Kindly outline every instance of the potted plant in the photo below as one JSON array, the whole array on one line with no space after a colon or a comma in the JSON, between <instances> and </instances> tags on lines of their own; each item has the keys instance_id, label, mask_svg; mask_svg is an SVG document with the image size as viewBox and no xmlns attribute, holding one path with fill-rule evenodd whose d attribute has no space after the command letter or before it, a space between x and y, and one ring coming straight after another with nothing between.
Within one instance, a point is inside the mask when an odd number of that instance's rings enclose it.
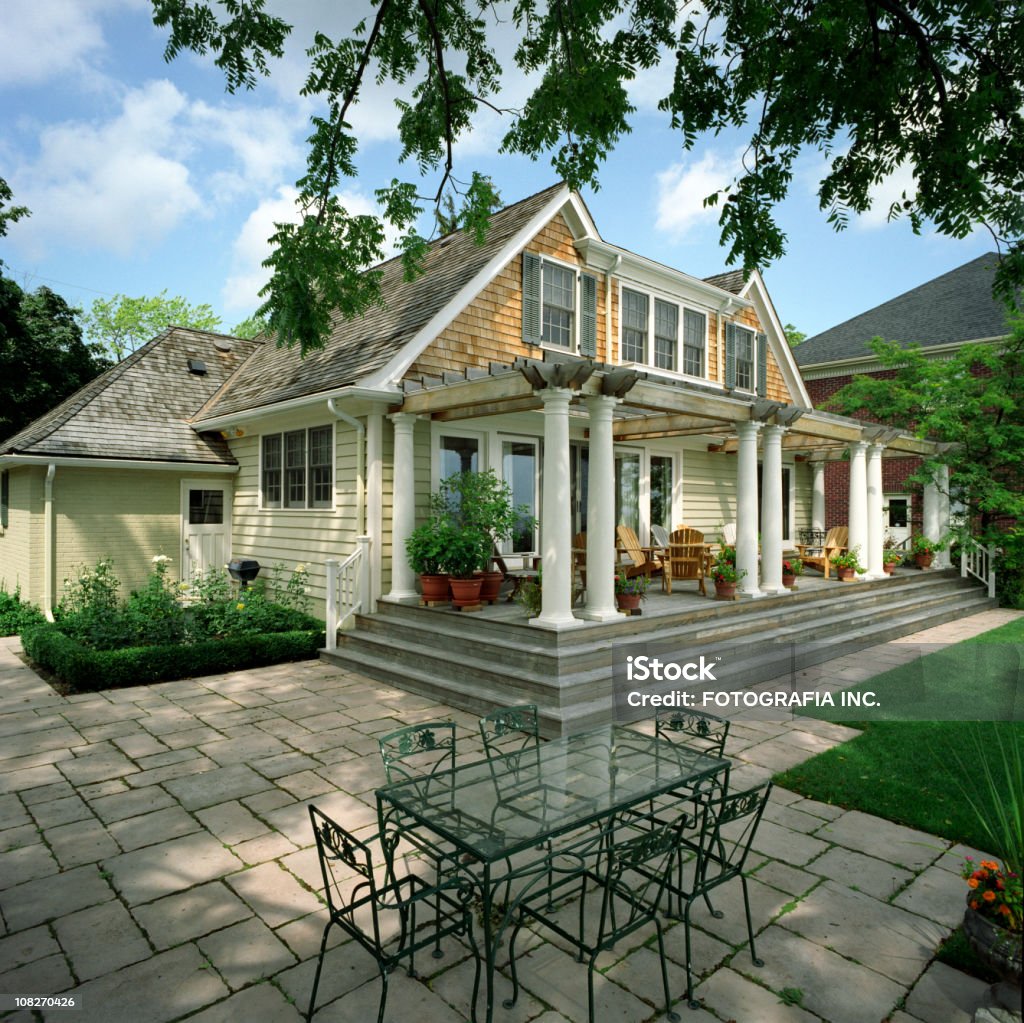
<instances>
[{"instance_id":1,"label":"potted plant","mask_svg":"<svg viewBox=\"0 0 1024 1023\"><path fill-rule=\"evenodd\" d=\"M971 857L966 857L961 874L968 884L967 904L963 925L968 941L981 958L1000 972L1019 983L1022 975L1022 942L1024 938L1024 915L1022 911L1022 880L1018 874L992 860L982 860L976 865Z\"/></svg>"},{"instance_id":2,"label":"potted plant","mask_svg":"<svg viewBox=\"0 0 1024 1023\"><path fill-rule=\"evenodd\" d=\"M449 575L449 584L452 594L452 605L457 608L479 604L483 579L482 575L475 574L480 566L489 558L492 545L490 536L472 528L450 525L451 532L442 563Z\"/></svg>"},{"instance_id":3,"label":"potted plant","mask_svg":"<svg viewBox=\"0 0 1024 1023\"><path fill-rule=\"evenodd\" d=\"M646 599L646 592L649 582L649 576L641 574L628 578L622 575L616 575L614 579L614 587L617 605L620 611L633 610L637 609L642 600Z\"/></svg>"},{"instance_id":4,"label":"potted plant","mask_svg":"<svg viewBox=\"0 0 1024 1023\"><path fill-rule=\"evenodd\" d=\"M830 560L832 565L836 570L838 579L842 581L851 581L856 574L863 574L866 570L859 562L859 547L855 547L850 550L833 555Z\"/></svg>"},{"instance_id":5,"label":"potted plant","mask_svg":"<svg viewBox=\"0 0 1024 1023\"><path fill-rule=\"evenodd\" d=\"M796 578L803 573L803 564L800 558L794 557L792 558L784 559L782 565L782 584L788 588L795 588Z\"/></svg>"},{"instance_id":6,"label":"potted plant","mask_svg":"<svg viewBox=\"0 0 1024 1023\"><path fill-rule=\"evenodd\" d=\"M446 519L434 516L415 528L406 541L406 554L409 565L419 576L423 601L442 601L447 599L449 590L449 577L444 565L451 538L451 525Z\"/></svg>"},{"instance_id":7,"label":"potted plant","mask_svg":"<svg viewBox=\"0 0 1024 1023\"><path fill-rule=\"evenodd\" d=\"M723 547L716 557L712 567L712 577L715 584L717 598L730 599L735 596L737 584L746 574L745 570L737 570L735 561L736 557L735 547Z\"/></svg>"},{"instance_id":8,"label":"potted plant","mask_svg":"<svg viewBox=\"0 0 1024 1023\"><path fill-rule=\"evenodd\" d=\"M883 569L885 573L890 575L894 574L895 568L903 559L901 552L895 549L887 549L883 551Z\"/></svg>"},{"instance_id":9,"label":"potted plant","mask_svg":"<svg viewBox=\"0 0 1024 1023\"><path fill-rule=\"evenodd\" d=\"M914 534L911 541L911 552L918 568L923 569L930 568L936 552L943 549L944 545L940 542L931 540L921 534Z\"/></svg>"}]
</instances>

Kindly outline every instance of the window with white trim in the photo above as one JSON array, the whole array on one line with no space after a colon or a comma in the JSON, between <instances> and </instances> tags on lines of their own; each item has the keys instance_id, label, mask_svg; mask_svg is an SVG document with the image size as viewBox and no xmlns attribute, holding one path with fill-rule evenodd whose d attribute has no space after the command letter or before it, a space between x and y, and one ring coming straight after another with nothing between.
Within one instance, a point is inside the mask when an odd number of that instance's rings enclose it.
<instances>
[{"instance_id":1,"label":"window with white trim","mask_svg":"<svg viewBox=\"0 0 1024 1023\"><path fill-rule=\"evenodd\" d=\"M657 368L673 371L677 370L678 332L679 309L677 305L655 298L654 337L654 363Z\"/></svg>"},{"instance_id":2,"label":"window with white trim","mask_svg":"<svg viewBox=\"0 0 1024 1023\"><path fill-rule=\"evenodd\" d=\"M736 345L736 388L754 391L754 332L738 325L735 329Z\"/></svg>"},{"instance_id":3,"label":"window with white trim","mask_svg":"<svg viewBox=\"0 0 1024 1023\"><path fill-rule=\"evenodd\" d=\"M331 508L333 503L333 428L328 425L273 434L263 434L261 441L261 486L262 508L310 509Z\"/></svg>"},{"instance_id":4,"label":"window with white trim","mask_svg":"<svg viewBox=\"0 0 1024 1023\"><path fill-rule=\"evenodd\" d=\"M542 294L541 337L543 342L567 348L573 348L575 341L575 305L576 275L574 271L545 260L542 266Z\"/></svg>"},{"instance_id":5,"label":"window with white trim","mask_svg":"<svg viewBox=\"0 0 1024 1023\"><path fill-rule=\"evenodd\" d=\"M683 310L683 372L688 375L701 377L705 376L704 354L707 340L707 319L705 314L688 309Z\"/></svg>"},{"instance_id":6,"label":"window with white trim","mask_svg":"<svg viewBox=\"0 0 1024 1023\"><path fill-rule=\"evenodd\" d=\"M626 362L647 363L648 311L648 295L624 288L622 292L622 342L621 361Z\"/></svg>"}]
</instances>

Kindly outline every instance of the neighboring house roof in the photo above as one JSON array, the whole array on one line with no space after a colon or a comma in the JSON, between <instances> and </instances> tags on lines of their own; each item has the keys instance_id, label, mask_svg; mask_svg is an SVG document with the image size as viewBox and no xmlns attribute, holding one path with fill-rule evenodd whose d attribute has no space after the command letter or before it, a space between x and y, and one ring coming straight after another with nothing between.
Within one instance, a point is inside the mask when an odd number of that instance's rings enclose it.
<instances>
[{"instance_id":1,"label":"neighboring house roof","mask_svg":"<svg viewBox=\"0 0 1024 1023\"><path fill-rule=\"evenodd\" d=\"M743 270L730 270L703 278L705 282L735 294L740 294L745 288L747 281L747 276Z\"/></svg>"},{"instance_id":2,"label":"neighboring house roof","mask_svg":"<svg viewBox=\"0 0 1024 1023\"><path fill-rule=\"evenodd\" d=\"M376 267L382 274L380 285L385 304L369 308L363 315L345 320L337 314L326 346L300 359L296 351L266 343L238 373L222 393L207 403L196 420L207 420L300 397L330 391L355 383L388 364L459 292L566 186L560 183L493 214L485 245L476 245L472 237L461 230L436 240L429 247L421 274L411 281L406 280L399 256Z\"/></svg>"},{"instance_id":3,"label":"neighboring house roof","mask_svg":"<svg viewBox=\"0 0 1024 1023\"><path fill-rule=\"evenodd\" d=\"M77 391L74 395L0 445L0 454L101 458L236 465L226 442L218 434L197 434L187 421L263 343L173 326ZM189 372L188 359L200 359L206 366L205 376Z\"/></svg>"},{"instance_id":4,"label":"neighboring house roof","mask_svg":"<svg viewBox=\"0 0 1024 1023\"><path fill-rule=\"evenodd\" d=\"M803 368L860 357L869 352L868 344L876 335L891 341L918 343L922 348L1002 337L1007 334L1005 307L992 296L993 278L999 256L994 253L988 253L806 340L795 349L797 361Z\"/></svg>"}]
</instances>

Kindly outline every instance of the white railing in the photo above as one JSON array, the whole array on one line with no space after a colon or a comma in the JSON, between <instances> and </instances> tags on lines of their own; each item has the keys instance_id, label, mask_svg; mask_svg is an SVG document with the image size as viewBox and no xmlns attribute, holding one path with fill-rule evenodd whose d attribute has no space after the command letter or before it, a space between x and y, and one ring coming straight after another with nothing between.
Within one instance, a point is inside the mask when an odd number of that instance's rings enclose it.
<instances>
[{"instance_id":1,"label":"white railing","mask_svg":"<svg viewBox=\"0 0 1024 1023\"><path fill-rule=\"evenodd\" d=\"M326 612L326 647L329 652L337 649L337 631L354 628L356 613L366 613L369 609L370 579L370 537L358 536L356 550L342 561L331 559L326 560L327 591Z\"/></svg>"},{"instance_id":2,"label":"white railing","mask_svg":"<svg viewBox=\"0 0 1024 1023\"><path fill-rule=\"evenodd\" d=\"M986 585L989 597L994 599L996 591L995 547L987 547L972 538L968 537L963 542L961 549L961 575L964 579L971 575Z\"/></svg>"}]
</instances>

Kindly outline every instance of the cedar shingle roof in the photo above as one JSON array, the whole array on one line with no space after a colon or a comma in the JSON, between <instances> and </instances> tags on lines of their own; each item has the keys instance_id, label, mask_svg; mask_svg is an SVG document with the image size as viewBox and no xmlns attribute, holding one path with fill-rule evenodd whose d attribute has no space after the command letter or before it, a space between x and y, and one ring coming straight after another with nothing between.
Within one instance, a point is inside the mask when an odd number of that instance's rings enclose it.
<instances>
[{"instance_id":1,"label":"cedar shingle roof","mask_svg":"<svg viewBox=\"0 0 1024 1023\"><path fill-rule=\"evenodd\" d=\"M739 294L743 289L746 284L746 276L743 269L727 271L703 278L704 282L718 287L735 294Z\"/></svg>"},{"instance_id":2,"label":"cedar shingle roof","mask_svg":"<svg viewBox=\"0 0 1024 1023\"><path fill-rule=\"evenodd\" d=\"M0 453L236 465L227 444L217 434L196 434L188 420L212 397L239 367L262 343L172 326L1 445ZM189 358L201 359L208 371L202 376L189 372L186 362Z\"/></svg>"},{"instance_id":3,"label":"cedar shingle roof","mask_svg":"<svg viewBox=\"0 0 1024 1023\"><path fill-rule=\"evenodd\" d=\"M361 316L345 320L337 316L325 347L300 358L298 351L266 343L241 369L220 395L213 397L194 419L198 421L335 389L357 382L387 364L476 274L566 186L558 184L493 214L485 245L477 246L471 236L459 231L432 242L424 262L424 272L413 281L405 281L400 257L378 265L382 275L380 286L385 305L371 307Z\"/></svg>"},{"instance_id":4,"label":"cedar shingle roof","mask_svg":"<svg viewBox=\"0 0 1024 1023\"><path fill-rule=\"evenodd\" d=\"M999 258L995 252L984 255L808 339L794 350L799 366L814 366L867 354L869 341L878 335L889 341L915 342L925 347L1005 336L1008 332L1005 307L992 296L993 275Z\"/></svg>"}]
</instances>

